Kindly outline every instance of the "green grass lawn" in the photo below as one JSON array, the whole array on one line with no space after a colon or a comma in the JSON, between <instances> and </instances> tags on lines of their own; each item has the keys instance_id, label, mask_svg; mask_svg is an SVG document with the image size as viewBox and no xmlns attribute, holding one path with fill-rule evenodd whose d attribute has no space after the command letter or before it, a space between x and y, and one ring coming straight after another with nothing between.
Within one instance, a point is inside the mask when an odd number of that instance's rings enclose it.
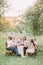
<instances>
[{"instance_id":1,"label":"green grass lawn","mask_svg":"<svg viewBox=\"0 0 43 65\"><path fill-rule=\"evenodd\" d=\"M40 42L39 49L38 47L38 52L35 58L34 56L28 57L17 57L13 56L9 55L11 56L6 56L5 53L5 44L4 44L7 38L7 36L0 36L0 65L43 65L43 42Z\"/></svg>"}]
</instances>

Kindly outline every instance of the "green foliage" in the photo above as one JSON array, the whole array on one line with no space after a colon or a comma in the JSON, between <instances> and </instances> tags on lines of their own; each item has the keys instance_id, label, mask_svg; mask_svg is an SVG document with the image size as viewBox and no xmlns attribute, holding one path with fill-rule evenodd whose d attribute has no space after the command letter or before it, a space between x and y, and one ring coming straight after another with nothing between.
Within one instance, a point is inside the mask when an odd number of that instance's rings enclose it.
<instances>
[{"instance_id":1,"label":"green foliage","mask_svg":"<svg viewBox=\"0 0 43 65\"><path fill-rule=\"evenodd\" d=\"M6 32L8 29L6 25L1 22L0 23L0 32L3 31L1 32Z\"/></svg>"},{"instance_id":2,"label":"green foliage","mask_svg":"<svg viewBox=\"0 0 43 65\"><path fill-rule=\"evenodd\" d=\"M43 34L43 0L38 0L34 6L28 9L27 10L24 16L24 18L26 21L26 25L29 30L29 26L30 28L33 32L34 35L39 35ZM40 24L40 22L41 22L41 23ZM28 30L27 29L27 31L28 31Z\"/></svg>"},{"instance_id":3,"label":"green foliage","mask_svg":"<svg viewBox=\"0 0 43 65\"><path fill-rule=\"evenodd\" d=\"M0 32L6 32L8 28L2 21L2 16L0 14Z\"/></svg>"},{"instance_id":4,"label":"green foliage","mask_svg":"<svg viewBox=\"0 0 43 65\"><path fill-rule=\"evenodd\" d=\"M7 0L0 0L0 16L4 16L2 15L7 11L9 6L8 7Z\"/></svg>"}]
</instances>

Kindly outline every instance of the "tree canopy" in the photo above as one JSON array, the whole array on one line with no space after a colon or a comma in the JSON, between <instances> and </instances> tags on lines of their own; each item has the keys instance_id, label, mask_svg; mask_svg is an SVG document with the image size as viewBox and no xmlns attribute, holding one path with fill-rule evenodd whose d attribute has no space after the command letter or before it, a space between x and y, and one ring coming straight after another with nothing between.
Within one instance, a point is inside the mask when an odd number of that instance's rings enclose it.
<instances>
[{"instance_id":1,"label":"tree canopy","mask_svg":"<svg viewBox=\"0 0 43 65\"><path fill-rule=\"evenodd\" d=\"M25 15L24 13L24 18L26 21L26 23L27 27L26 25L27 29L27 33L29 29L31 29L34 35L38 35L41 34L39 35L43 34L43 0L37 0L37 1L33 7L27 9Z\"/></svg>"},{"instance_id":2,"label":"tree canopy","mask_svg":"<svg viewBox=\"0 0 43 65\"><path fill-rule=\"evenodd\" d=\"M6 31L7 27L3 22L2 24L2 21L4 17L5 16L3 16L5 12L8 8L7 1L8 0L0 0L0 31ZM6 10L5 10L5 9L6 9Z\"/></svg>"}]
</instances>

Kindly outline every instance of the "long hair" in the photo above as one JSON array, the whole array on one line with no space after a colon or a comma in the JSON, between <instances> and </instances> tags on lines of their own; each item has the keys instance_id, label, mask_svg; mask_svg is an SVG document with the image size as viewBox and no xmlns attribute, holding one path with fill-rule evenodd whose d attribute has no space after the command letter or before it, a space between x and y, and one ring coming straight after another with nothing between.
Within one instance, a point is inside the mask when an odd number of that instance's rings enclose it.
<instances>
[{"instance_id":1,"label":"long hair","mask_svg":"<svg viewBox=\"0 0 43 65\"><path fill-rule=\"evenodd\" d=\"M31 38L30 43L33 43L34 46L34 40L32 39Z\"/></svg>"}]
</instances>

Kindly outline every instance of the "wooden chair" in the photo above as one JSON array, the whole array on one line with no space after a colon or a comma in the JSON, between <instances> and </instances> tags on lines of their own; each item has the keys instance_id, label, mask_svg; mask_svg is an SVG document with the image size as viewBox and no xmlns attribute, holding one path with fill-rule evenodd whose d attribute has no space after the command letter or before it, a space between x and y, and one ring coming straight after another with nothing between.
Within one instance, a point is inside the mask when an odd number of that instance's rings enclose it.
<instances>
[{"instance_id":1,"label":"wooden chair","mask_svg":"<svg viewBox=\"0 0 43 65\"><path fill-rule=\"evenodd\" d=\"M13 55L13 52L6 49L7 47L7 42L5 42L5 55Z\"/></svg>"},{"instance_id":2,"label":"wooden chair","mask_svg":"<svg viewBox=\"0 0 43 65\"><path fill-rule=\"evenodd\" d=\"M37 54L38 48L39 46L39 44L35 50L35 54Z\"/></svg>"}]
</instances>

